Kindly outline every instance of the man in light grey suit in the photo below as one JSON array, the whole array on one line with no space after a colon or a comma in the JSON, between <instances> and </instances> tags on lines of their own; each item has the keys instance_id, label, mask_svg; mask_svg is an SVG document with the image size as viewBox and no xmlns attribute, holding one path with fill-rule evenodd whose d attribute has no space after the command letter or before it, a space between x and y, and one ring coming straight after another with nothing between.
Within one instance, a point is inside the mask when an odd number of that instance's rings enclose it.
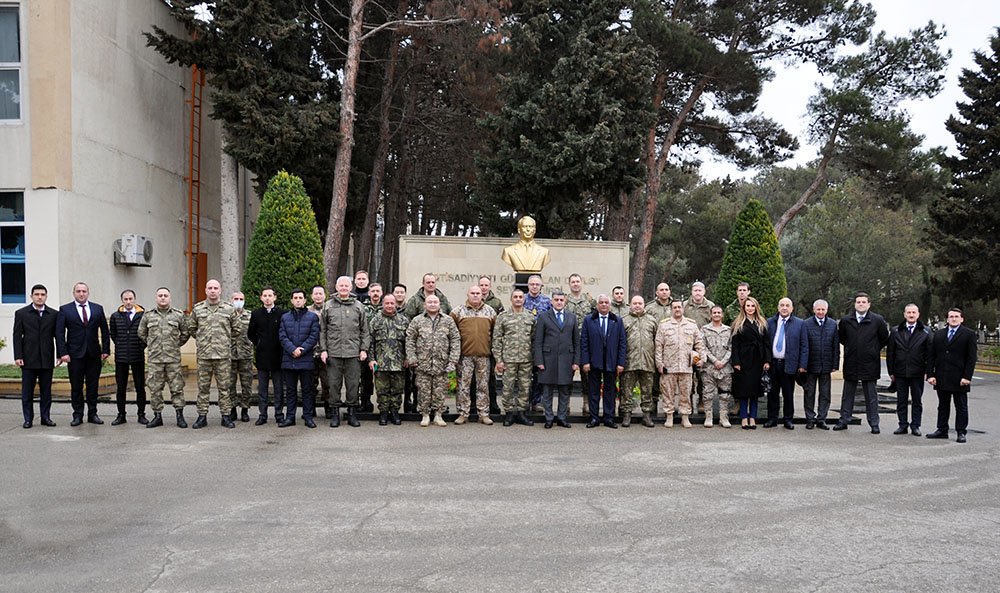
<instances>
[{"instance_id":1,"label":"man in light grey suit","mask_svg":"<svg viewBox=\"0 0 1000 593\"><path fill-rule=\"evenodd\" d=\"M579 367L579 333L575 314L565 310L566 298L564 292L558 291L552 294L551 300L552 308L537 316L534 340L534 363L538 369L538 382L544 387L542 400L545 417L545 428L551 428L554 422L562 427L570 428L567 418L569 403L569 388ZM552 406L552 393L554 386L558 391L558 413L554 416Z\"/></svg>"}]
</instances>

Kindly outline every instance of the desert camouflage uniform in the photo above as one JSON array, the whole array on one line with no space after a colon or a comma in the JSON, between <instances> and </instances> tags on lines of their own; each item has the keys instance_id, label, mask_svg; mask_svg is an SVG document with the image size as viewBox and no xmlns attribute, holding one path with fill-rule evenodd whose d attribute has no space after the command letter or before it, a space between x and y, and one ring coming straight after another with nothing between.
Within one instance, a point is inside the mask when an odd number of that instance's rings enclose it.
<instances>
[{"instance_id":1,"label":"desert camouflage uniform","mask_svg":"<svg viewBox=\"0 0 1000 593\"><path fill-rule=\"evenodd\" d=\"M412 320L407 328L406 337L406 353L409 361L415 366L418 395L418 411L424 415L444 411L444 400L448 387L448 373L455 371L460 357L460 335L454 321L450 316L440 313L433 318L422 313Z\"/></svg>"},{"instance_id":2,"label":"desert camouflage uniform","mask_svg":"<svg viewBox=\"0 0 1000 593\"><path fill-rule=\"evenodd\" d=\"M692 356L696 352L701 360L705 359L704 347L700 331L693 321L686 318L676 321L672 318L659 322L656 336L655 359L657 369L666 367L666 372L661 377L661 402L665 413L669 415L674 412L675 400L679 400L677 408L682 415L692 414L692 405L690 396L692 388Z\"/></svg>"},{"instance_id":3,"label":"desert camouflage uniform","mask_svg":"<svg viewBox=\"0 0 1000 593\"><path fill-rule=\"evenodd\" d=\"M630 312L623 320L627 341L627 362L622 378L619 407L622 414L630 414L634 408L633 390L638 386L640 393L640 408L643 413L653 413L653 383L655 372L655 341L658 324L654 318L645 312L641 316Z\"/></svg>"},{"instance_id":4,"label":"desert camouflage uniform","mask_svg":"<svg viewBox=\"0 0 1000 593\"><path fill-rule=\"evenodd\" d=\"M731 348L731 330L729 326L723 325L717 329L710 323L702 327L702 332L705 348L705 362L700 373L704 384L704 403L706 411L711 410L714 404L714 400L718 396L720 413L725 416L728 412L731 401L731 385L733 369L730 364ZM714 363L718 361L726 364L722 369L716 369Z\"/></svg>"},{"instance_id":5,"label":"desert camouflage uniform","mask_svg":"<svg viewBox=\"0 0 1000 593\"><path fill-rule=\"evenodd\" d=\"M374 381L379 412L398 411L401 405L405 379L405 354L406 332L409 321L400 311L389 317L382 311L370 319L370 330L372 346L371 360L376 361L377 369L374 374Z\"/></svg>"},{"instance_id":6,"label":"desert camouflage uniform","mask_svg":"<svg viewBox=\"0 0 1000 593\"><path fill-rule=\"evenodd\" d=\"M230 392L232 397L235 401L235 406L243 408L249 408L252 391L253 374L254 374L253 364L254 348L247 336L251 312L245 309L241 309L236 314L237 333L234 337L232 348ZM242 391L237 391L237 379L242 387Z\"/></svg>"},{"instance_id":7,"label":"desert camouflage uniform","mask_svg":"<svg viewBox=\"0 0 1000 593\"><path fill-rule=\"evenodd\" d=\"M147 361L146 370L146 384L151 401L151 406L154 412L161 412L164 406L162 391L165 385L169 386L173 406L178 410L182 410L185 404L183 391L184 379L181 363L181 347L188 341L190 334L187 318L182 311L172 308L162 309L156 308L144 312L138 327L138 336L146 345Z\"/></svg>"},{"instance_id":8,"label":"desert camouflage uniform","mask_svg":"<svg viewBox=\"0 0 1000 593\"><path fill-rule=\"evenodd\" d=\"M232 344L237 335L237 317L234 309L230 304L223 302L213 305L204 300L196 304L188 317L191 331L197 342L198 386L197 407L199 416L208 415L209 399L212 377L215 377L219 398L220 413L227 414L232 408L230 389Z\"/></svg>"},{"instance_id":9,"label":"desert camouflage uniform","mask_svg":"<svg viewBox=\"0 0 1000 593\"><path fill-rule=\"evenodd\" d=\"M522 312L506 311L498 316L494 329L493 340L493 351L496 362L505 364L505 369L502 375L503 383L502 404L505 412L523 412L527 410L527 401L531 384L532 366L532 344L535 322L535 316L522 308Z\"/></svg>"}]
</instances>

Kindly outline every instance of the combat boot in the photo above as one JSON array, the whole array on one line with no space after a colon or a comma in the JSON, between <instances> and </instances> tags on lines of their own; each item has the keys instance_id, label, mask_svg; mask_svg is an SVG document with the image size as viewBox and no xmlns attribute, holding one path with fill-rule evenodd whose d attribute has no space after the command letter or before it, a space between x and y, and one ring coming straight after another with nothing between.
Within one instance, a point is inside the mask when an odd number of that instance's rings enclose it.
<instances>
[{"instance_id":1,"label":"combat boot","mask_svg":"<svg viewBox=\"0 0 1000 593\"><path fill-rule=\"evenodd\" d=\"M177 427L183 429L189 427L185 419L183 414L183 410L177 408L176 413L176 423Z\"/></svg>"},{"instance_id":2,"label":"combat boot","mask_svg":"<svg viewBox=\"0 0 1000 593\"><path fill-rule=\"evenodd\" d=\"M442 412L436 412L434 416L433 423L437 426L443 427L447 425L441 413Z\"/></svg>"},{"instance_id":3,"label":"combat boot","mask_svg":"<svg viewBox=\"0 0 1000 593\"><path fill-rule=\"evenodd\" d=\"M348 411L347 422L349 426L354 427L359 427L360 423L356 416L356 406L349 406Z\"/></svg>"},{"instance_id":4,"label":"combat boot","mask_svg":"<svg viewBox=\"0 0 1000 593\"><path fill-rule=\"evenodd\" d=\"M245 407L243 409L242 407L240 419L243 422L249 422L250 418L249 413L249 409Z\"/></svg>"},{"instance_id":5,"label":"combat boot","mask_svg":"<svg viewBox=\"0 0 1000 593\"><path fill-rule=\"evenodd\" d=\"M515 415L515 423L526 426L533 426L534 422L527 417L524 412L520 412Z\"/></svg>"},{"instance_id":6,"label":"combat boot","mask_svg":"<svg viewBox=\"0 0 1000 593\"><path fill-rule=\"evenodd\" d=\"M710 408L706 406L704 427L709 428L713 427L713 412Z\"/></svg>"},{"instance_id":7,"label":"combat boot","mask_svg":"<svg viewBox=\"0 0 1000 593\"><path fill-rule=\"evenodd\" d=\"M629 411L627 412L623 412L622 415L621 426L626 428L630 426L632 413Z\"/></svg>"},{"instance_id":8,"label":"combat boot","mask_svg":"<svg viewBox=\"0 0 1000 593\"><path fill-rule=\"evenodd\" d=\"M465 424L468 420L468 416L463 414L460 414L458 418L455 419L454 424L459 425Z\"/></svg>"},{"instance_id":9,"label":"combat boot","mask_svg":"<svg viewBox=\"0 0 1000 593\"><path fill-rule=\"evenodd\" d=\"M205 415L199 414L196 420L192 426L192 429L199 429L204 428L207 424L207 419Z\"/></svg>"},{"instance_id":10,"label":"combat boot","mask_svg":"<svg viewBox=\"0 0 1000 593\"><path fill-rule=\"evenodd\" d=\"M681 414L682 425L684 428L688 428L692 427L692 425L689 419L689 415L685 414Z\"/></svg>"},{"instance_id":11,"label":"combat boot","mask_svg":"<svg viewBox=\"0 0 1000 593\"><path fill-rule=\"evenodd\" d=\"M644 412L642 416L642 423L644 427L650 428L654 427L654 423L651 416L649 412Z\"/></svg>"},{"instance_id":12,"label":"combat boot","mask_svg":"<svg viewBox=\"0 0 1000 593\"><path fill-rule=\"evenodd\" d=\"M493 425L494 423L490 416L488 414L484 414L480 413L479 416L479 423L486 425Z\"/></svg>"},{"instance_id":13,"label":"combat boot","mask_svg":"<svg viewBox=\"0 0 1000 593\"><path fill-rule=\"evenodd\" d=\"M380 412L378 424L380 426L387 426L388 424L388 412L384 411Z\"/></svg>"},{"instance_id":14,"label":"combat boot","mask_svg":"<svg viewBox=\"0 0 1000 593\"><path fill-rule=\"evenodd\" d=\"M505 414L505 418L503 422L503 426L508 427L512 426L514 422L514 416L513 412L509 411Z\"/></svg>"},{"instance_id":15,"label":"combat boot","mask_svg":"<svg viewBox=\"0 0 1000 593\"><path fill-rule=\"evenodd\" d=\"M420 423L421 428L422 427L426 427L430 425L431 419L429 415L427 414L423 414Z\"/></svg>"},{"instance_id":16,"label":"combat boot","mask_svg":"<svg viewBox=\"0 0 1000 593\"><path fill-rule=\"evenodd\" d=\"M237 419L237 411L236 407L233 407L228 415L229 420L235 422Z\"/></svg>"},{"instance_id":17,"label":"combat boot","mask_svg":"<svg viewBox=\"0 0 1000 593\"><path fill-rule=\"evenodd\" d=\"M328 412L327 416L331 418L330 425L331 428L336 428L340 426L341 420L341 416L339 407L333 407L332 417Z\"/></svg>"},{"instance_id":18,"label":"combat boot","mask_svg":"<svg viewBox=\"0 0 1000 593\"><path fill-rule=\"evenodd\" d=\"M221 425L226 428L229 429L236 427L230 415L224 415L221 419ZM234 413L235 415L235 408Z\"/></svg>"},{"instance_id":19,"label":"combat boot","mask_svg":"<svg viewBox=\"0 0 1000 593\"><path fill-rule=\"evenodd\" d=\"M162 416L160 412L154 412L154 419L146 424L146 428L153 428L158 427L163 425Z\"/></svg>"},{"instance_id":20,"label":"combat boot","mask_svg":"<svg viewBox=\"0 0 1000 593\"><path fill-rule=\"evenodd\" d=\"M401 425L401 420L396 410L391 410L389 413L389 419L392 424L397 426Z\"/></svg>"},{"instance_id":21,"label":"combat boot","mask_svg":"<svg viewBox=\"0 0 1000 593\"><path fill-rule=\"evenodd\" d=\"M728 418L726 411L720 409L720 416L719 420L720 424L723 428L730 428L731 424Z\"/></svg>"},{"instance_id":22,"label":"combat boot","mask_svg":"<svg viewBox=\"0 0 1000 593\"><path fill-rule=\"evenodd\" d=\"M673 413L666 413L666 415L664 423L664 427L668 428L672 428L673 426Z\"/></svg>"}]
</instances>

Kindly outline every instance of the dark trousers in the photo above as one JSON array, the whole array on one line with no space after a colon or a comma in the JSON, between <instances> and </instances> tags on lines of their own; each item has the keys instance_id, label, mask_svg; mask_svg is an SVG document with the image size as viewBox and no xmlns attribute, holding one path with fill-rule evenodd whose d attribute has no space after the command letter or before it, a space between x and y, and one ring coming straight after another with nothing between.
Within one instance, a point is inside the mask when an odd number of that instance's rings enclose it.
<instances>
[{"instance_id":1,"label":"dark trousers","mask_svg":"<svg viewBox=\"0 0 1000 593\"><path fill-rule=\"evenodd\" d=\"M563 421L567 421L568 410L569 406L569 385L559 385L545 384L543 387L543 394L541 401L544 411L546 422L552 422L553 418L556 417ZM553 390L557 390L558 396L558 409L554 416L553 412L552 402L553 398Z\"/></svg>"},{"instance_id":2,"label":"dark trousers","mask_svg":"<svg viewBox=\"0 0 1000 593\"><path fill-rule=\"evenodd\" d=\"M951 402L954 398L956 413L955 423L956 433L963 434L967 433L968 419L968 392L957 391L959 392L943 391L937 391L939 401L938 410L937 428L942 431L947 432L949 424Z\"/></svg>"},{"instance_id":3,"label":"dark trousers","mask_svg":"<svg viewBox=\"0 0 1000 593\"><path fill-rule=\"evenodd\" d=\"M102 366L102 361L100 357L86 357L84 358L71 358L68 364L68 371L71 388L71 403L74 417L83 418L85 401L89 417L97 414L97 402L100 374ZM86 390L86 396L84 396L84 386Z\"/></svg>"},{"instance_id":4,"label":"dark trousers","mask_svg":"<svg viewBox=\"0 0 1000 593\"><path fill-rule=\"evenodd\" d=\"M22 410L25 422L33 422L34 417L33 406L33 395L36 382L39 390L39 398L40 418L45 419L50 419L51 399L51 390L53 369L36 369L22 368L21 396L22 404Z\"/></svg>"},{"instance_id":5,"label":"dark trousers","mask_svg":"<svg viewBox=\"0 0 1000 593\"><path fill-rule=\"evenodd\" d=\"M917 428L921 427L922 409L922 396L924 388L924 381L922 376L912 377L904 377L896 376L895 379L897 394L897 413L899 426L903 428L911 427ZM908 400L912 400L912 409L911 420L908 424L907 417L907 408Z\"/></svg>"},{"instance_id":6,"label":"dark trousers","mask_svg":"<svg viewBox=\"0 0 1000 593\"><path fill-rule=\"evenodd\" d=\"M589 401L589 408L591 420L596 421L600 419L599 414L601 402L603 401L603 419L607 422L613 422L615 410L615 383L616 375L615 371L606 371L599 369L591 368L588 374L589 391L588 395Z\"/></svg>"},{"instance_id":7,"label":"dark trousers","mask_svg":"<svg viewBox=\"0 0 1000 593\"><path fill-rule=\"evenodd\" d=\"M315 414L315 393L313 389L313 378L311 369L283 369L282 373L285 390L285 399L286 407L285 420L295 420L297 408L297 386L301 383L302 399L302 416L303 420L313 419Z\"/></svg>"},{"instance_id":8,"label":"dark trousers","mask_svg":"<svg viewBox=\"0 0 1000 593\"><path fill-rule=\"evenodd\" d=\"M866 414L869 425L874 428L879 426L878 403L876 389L876 380L867 381L845 380L843 389L840 421L845 424L849 423L853 415L855 396L859 383L861 384L866 404Z\"/></svg>"},{"instance_id":9,"label":"dark trousers","mask_svg":"<svg viewBox=\"0 0 1000 593\"><path fill-rule=\"evenodd\" d=\"M408 368L404 370L404 412L416 412L416 407L417 397L416 392L415 371L412 369Z\"/></svg>"},{"instance_id":10,"label":"dark trousers","mask_svg":"<svg viewBox=\"0 0 1000 593\"><path fill-rule=\"evenodd\" d=\"M741 419L756 419L758 411L758 399L740 399L739 402Z\"/></svg>"},{"instance_id":11,"label":"dark trousers","mask_svg":"<svg viewBox=\"0 0 1000 593\"><path fill-rule=\"evenodd\" d=\"M772 381L767 400L768 421L791 421L794 416L794 400L795 374L789 374L785 372L785 359L775 359L770 367L771 371ZM782 414L779 419L779 407L782 407Z\"/></svg>"},{"instance_id":12,"label":"dark trousers","mask_svg":"<svg viewBox=\"0 0 1000 593\"><path fill-rule=\"evenodd\" d=\"M130 363L121 362L116 364L116 401L118 414L124 416L126 412L126 391L129 373L131 371L134 387L136 394L137 411L138 415L144 415L147 401L145 387L145 365L144 361L139 361Z\"/></svg>"},{"instance_id":13,"label":"dark trousers","mask_svg":"<svg viewBox=\"0 0 1000 593\"><path fill-rule=\"evenodd\" d=\"M532 368L532 377L528 402L528 412L532 411L535 405L539 404L542 398L543 386L538 381L538 371L537 367L533 365Z\"/></svg>"},{"instance_id":14,"label":"dark trousers","mask_svg":"<svg viewBox=\"0 0 1000 593\"><path fill-rule=\"evenodd\" d=\"M816 421L825 422L831 406L831 373L808 373L804 389L804 408L807 421ZM818 388L818 409L816 409L817 397L817 386Z\"/></svg>"},{"instance_id":15,"label":"dark trousers","mask_svg":"<svg viewBox=\"0 0 1000 593\"><path fill-rule=\"evenodd\" d=\"M374 393L374 377L373 372L368 365L370 361L359 361L360 369L360 406L367 408L372 405L372 396Z\"/></svg>"},{"instance_id":16,"label":"dark trousers","mask_svg":"<svg viewBox=\"0 0 1000 593\"><path fill-rule=\"evenodd\" d=\"M283 374L281 370L276 370L258 369L257 375L258 385L258 410L261 417L267 417L268 397L268 387L270 382L274 398L275 418L281 416L284 405L284 391Z\"/></svg>"}]
</instances>

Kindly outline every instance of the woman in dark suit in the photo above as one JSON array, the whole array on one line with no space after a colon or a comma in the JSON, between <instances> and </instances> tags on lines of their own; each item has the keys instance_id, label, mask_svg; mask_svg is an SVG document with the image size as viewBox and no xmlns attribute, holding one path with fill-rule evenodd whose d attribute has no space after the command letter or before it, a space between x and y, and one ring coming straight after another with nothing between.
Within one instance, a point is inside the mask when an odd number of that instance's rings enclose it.
<instances>
[{"instance_id":1,"label":"woman in dark suit","mask_svg":"<svg viewBox=\"0 0 1000 593\"><path fill-rule=\"evenodd\" d=\"M741 428L746 429L755 429L758 404L758 399L764 395L761 380L762 374L769 369L771 361L771 351L766 318L761 314L758 302L751 296L744 301L742 309L732 324L732 352L730 361L734 370L732 385L733 396L740 402Z\"/></svg>"}]
</instances>

